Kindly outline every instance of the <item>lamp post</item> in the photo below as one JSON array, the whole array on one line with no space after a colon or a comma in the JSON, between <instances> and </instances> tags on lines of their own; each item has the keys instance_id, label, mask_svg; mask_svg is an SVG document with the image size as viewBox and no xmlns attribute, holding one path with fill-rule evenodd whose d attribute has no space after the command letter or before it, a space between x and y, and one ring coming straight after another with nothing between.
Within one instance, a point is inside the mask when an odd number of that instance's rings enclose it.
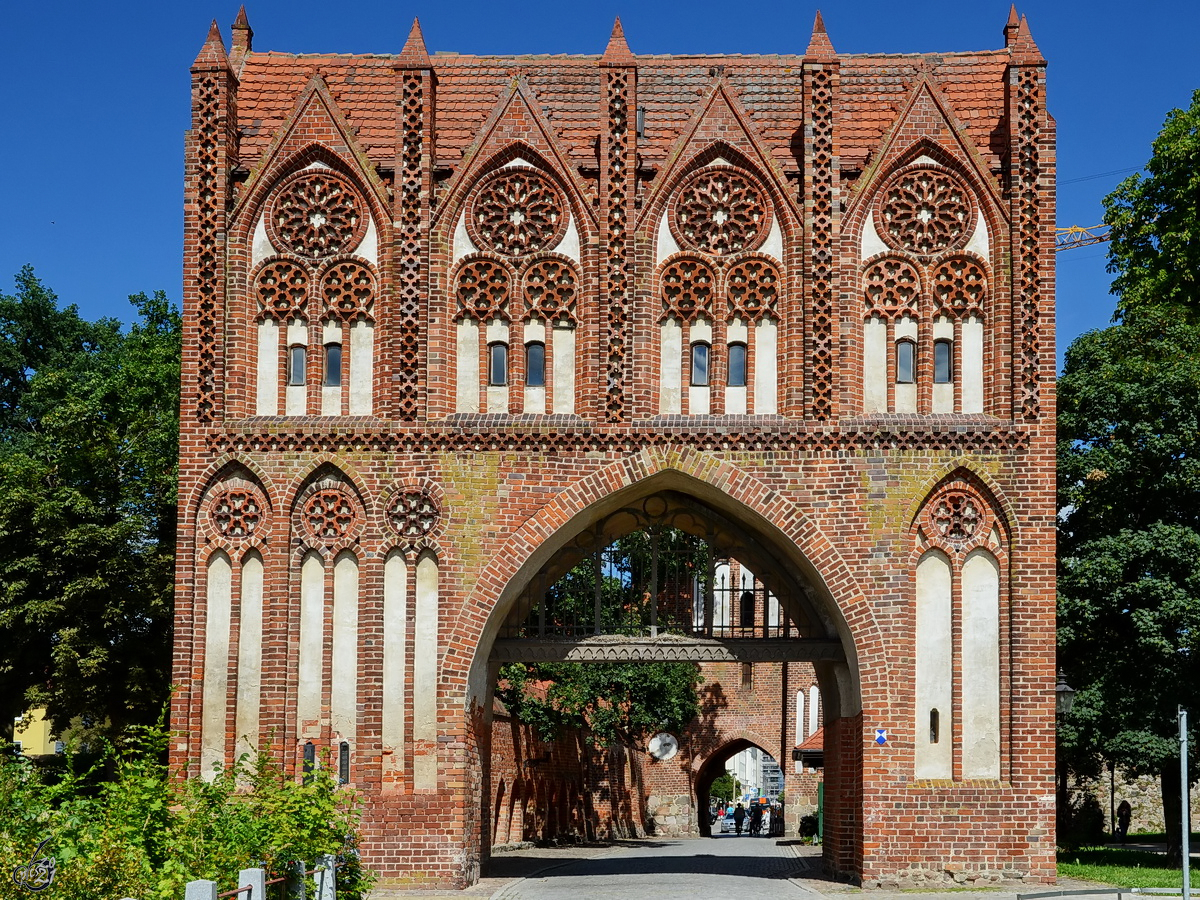
<instances>
[{"instance_id":1,"label":"lamp post","mask_svg":"<svg viewBox=\"0 0 1200 900\"><path fill-rule=\"evenodd\" d=\"M1056 722L1061 722L1070 712L1073 706L1076 692L1072 687L1067 684L1064 674L1060 668L1055 688L1056 714ZM1056 819L1060 828L1064 827L1069 818L1069 796L1067 776L1067 768L1064 761L1059 761L1060 774L1059 778L1058 803L1059 807Z\"/></svg>"}]
</instances>

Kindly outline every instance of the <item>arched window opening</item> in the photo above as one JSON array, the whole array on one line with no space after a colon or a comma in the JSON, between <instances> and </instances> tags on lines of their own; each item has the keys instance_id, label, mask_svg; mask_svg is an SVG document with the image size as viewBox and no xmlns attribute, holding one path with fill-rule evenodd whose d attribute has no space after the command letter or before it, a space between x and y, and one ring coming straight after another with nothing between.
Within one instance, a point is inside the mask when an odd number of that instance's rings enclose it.
<instances>
[{"instance_id":1,"label":"arched window opening","mask_svg":"<svg viewBox=\"0 0 1200 900\"><path fill-rule=\"evenodd\" d=\"M324 385L328 387L340 387L342 383L342 346L338 343L330 343L325 345Z\"/></svg>"},{"instance_id":2,"label":"arched window opening","mask_svg":"<svg viewBox=\"0 0 1200 900\"><path fill-rule=\"evenodd\" d=\"M287 363L287 382L289 386L301 386L305 384L307 357L306 347L302 345L293 345L288 348Z\"/></svg>"},{"instance_id":3,"label":"arched window opening","mask_svg":"<svg viewBox=\"0 0 1200 900\"><path fill-rule=\"evenodd\" d=\"M526 385L532 387L543 387L545 383L545 344L540 342L531 342L526 345Z\"/></svg>"},{"instance_id":4,"label":"arched window opening","mask_svg":"<svg viewBox=\"0 0 1200 900\"><path fill-rule=\"evenodd\" d=\"M495 342L488 345L488 386L503 386L508 384L508 344L501 342Z\"/></svg>"},{"instance_id":5,"label":"arched window opening","mask_svg":"<svg viewBox=\"0 0 1200 900\"><path fill-rule=\"evenodd\" d=\"M915 342L906 339L896 342L895 379L896 383L907 384L914 383L915 376L916 347Z\"/></svg>"},{"instance_id":6,"label":"arched window opening","mask_svg":"<svg viewBox=\"0 0 1200 900\"><path fill-rule=\"evenodd\" d=\"M755 609L755 596L753 591L748 590L743 592L740 598L740 621L743 626L753 626Z\"/></svg>"},{"instance_id":7,"label":"arched window opening","mask_svg":"<svg viewBox=\"0 0 1200 900\"><path fill-rule=\"evenodd\" d=\"M731 387L744 387L747 383L747 346L743 343L731 343L728 348L729 356L729 368L727 384Z\"/></svg>"},{"instance_id":8,"label":"arched window opening","mask_svg":"<svg viewBox=\"0 0 1200 900\"><path fill-rule=\"evenodd\" d=\"M953 379L953 343L948 340L937 340L934 344L934 382L941 384L951 383Z\"/></svg>"},{"instance_id":9,"label":"arched window opening","mask_svg":"<svg viewBox=\"0 0 1200 900\"><path fill-rule=\"evenodd\" d=\"M710 345L705 342L694 342L691 348L691 386L709 386L710 362Z\"/></svg>"}]
</instances>

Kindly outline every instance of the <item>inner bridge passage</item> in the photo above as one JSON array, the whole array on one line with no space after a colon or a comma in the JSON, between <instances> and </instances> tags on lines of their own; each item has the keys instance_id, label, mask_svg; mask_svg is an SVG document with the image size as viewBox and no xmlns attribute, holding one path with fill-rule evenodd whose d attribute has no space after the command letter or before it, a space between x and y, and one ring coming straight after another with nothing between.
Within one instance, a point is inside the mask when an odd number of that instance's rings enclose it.
<instances>
[{"instance_id":1,"label":"inner bridge passage","mask_svg":"<svg viewBox=\"0 0 1200 900\"><path fill-rule=\"evenodd\" d=\"M640 900L695 900L699 897L731 897L770 896L776 900L812 900L817 894L788 880L819 868L819 848L801 846L783 839L728 835L714 838L627 840L599 853L589 848L566 850L532 850L500 855L492 859L487 877L518 877L492 894L492 900L559 900L566 897L584 897L594 900Z\"/></svg>"}]
</instances>

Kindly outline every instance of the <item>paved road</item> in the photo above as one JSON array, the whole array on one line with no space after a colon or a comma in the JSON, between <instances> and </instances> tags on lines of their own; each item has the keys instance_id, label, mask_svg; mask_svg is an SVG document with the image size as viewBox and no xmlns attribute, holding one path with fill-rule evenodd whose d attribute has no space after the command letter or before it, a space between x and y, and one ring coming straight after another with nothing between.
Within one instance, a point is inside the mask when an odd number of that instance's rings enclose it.
<instances>
[{"instance_id":1,"label":"paved road","mask_svg":"<svg viewBox=\"0 0 1200 900\"><path fill-rule=\"evenodd\" d=\"M642 841L624 841L617 847L586 859L574 859L508 884L492 895L492 900L662 900L694 900L746 896L768 896L775 900L812 900L821 896L787 880L804 869L805 863L791 843L780 839L730 835L711 838L653 839Z\"/></svg>"}]
</instances>

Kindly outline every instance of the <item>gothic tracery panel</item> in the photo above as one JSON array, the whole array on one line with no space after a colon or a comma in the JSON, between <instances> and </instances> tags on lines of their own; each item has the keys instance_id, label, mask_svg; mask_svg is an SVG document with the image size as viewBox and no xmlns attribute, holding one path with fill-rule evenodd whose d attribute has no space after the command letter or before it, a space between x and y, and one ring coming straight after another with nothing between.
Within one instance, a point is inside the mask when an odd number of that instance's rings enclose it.
<instances>
[{"instance_id":1,"label":"gothic tracery panel","mask_svg":"<svg viewBox=\"0 0 1200 900\"><path fill-rule=\"evenodd\" d=\"M939 263L933 275L933 293L940 311L951 313L979 312L983 309L987 293L987 279L984 265L979 261L966 257L954 257Z\"/></svg>"},{"instance_id":2,"label":"gothic tracery panel","mask_svg":"<svg viewBox=\"0 0 1200 900\"><path fill-rule=\"evenodd\" d=\"M737 316L756 322L767 316L778 318L777 303L781 281L780 274L774 265L767 260L751 258L741 261L731 267L727 275L726 288L730 318Z\"/></svg>"},{"instance_id":3,"label":"gothic tracery panel","mask_svg":"<svg viewBox=\"0 0 1200 900\"><path fill-rule=\"evenodd\" d=\"M884 258L870 265L863 274L863 291L867 308L870 313L881 313L891 316L904 312L914 314L917 310L921 284L920 275L912 264L898 258Z\"/></svg>"},{"instance_id":4,"label":"gothic tracery panel","mask_svg":"<svg viewBox=\"0 0 1200 900\"><path fill-rule=\"evenodd\" d=\"M354 251L364 237L369 219L366 204L361 195L347 179L327 168L302 170L284 180L272 196L266 221L267 231L274 245L309 259L319 259Z\"/></svg>"},{"instance_id":5,"label":"gothic tracery panel","mask_svg":"<svg viewBox=\"0 0 1200 900\"><path fill-rule=\"evenodd\" d=\"M541 318L548 322L576 323L576 300L578 292L578 278L572 266L563 259L542 259L532 264L524 273L523 288L527 318Z\"/></svg>"},{"instance_id":6,"label":"gothic tracery panel","mask_svg":"<svg viewBox=\"0 0 1200 900\"><path fill-rule=\"evenodd\" d=\"M718 255L724 255L757 248L765 239L771 224L771 208L765 191L749 173L727 166L706 166L687 178L674 197L671 227L679 244L687 249Z\"/></svg>"},{"instance_id":7,"label":"gothic tracery panel","mask_svg":"<svg viewBox=\"0 0 1200 900\"><path fill-rule=\"evenodd\" d=\"M303 265L289 259L273 258L263 263L254 279L254 288L260 307L259 319L271 318L281 322L305 317L309 284L309 276Z\"/></svg>"},{"instance_id":8,"label":"gothic tracery panel","mask_svg":"<svg viewBox=\"0 0 1200 900\"><path fill-rule=\"evenodd\" d=\"M353 260L337 261L328 267L321 277L321 292L328 314L345 322L360 318L370 319L375 291L375 278L368 266Z\"/></svg>"},{"instance_id":9,"label":"gothic tracery panel","mask_svg":"<svg viewBox=\"0 0 1200 900\"><path fill-rule=\"evenodd\" d=\"M524 166L505 168L488 178L479 188L466 221L468 233L477 247L505 255L518 257L553 248L562 240L569 219L561 192L551 179L536 169Z\"/></svg>"},{"instance_id":10,"label":"gothic tracery panel","mask_svg":"<svg viewBox=\"0 0 1200 900\"><path fill-rule=\"evenodd\" d=\"M495 318L507 320L511 277L506 267L498 261L485 258L476 258L466 262L459 270L456 280L455 294L458 302L457 320L472 318L482 322Z\"/></svg>"},{"instance_id":11,"label":"gothic tracery panel","mask_svg":"<svg viewBox=\"0 0 1200 900\"><path fill-rule=\"evenodd\" d=\"M306 530L310 537L320 543L331 543L348 536L358 523L358 512L352 497L345 491L335 488L326 488L315 491L307 498L303 506L302 519Z\"/></svg>"},{"instance_id":12,"label":"gothic tracery panel","mask_svg":"<svg viewBox=\"0 0 1200 900\"><path fill-rule=\"evenodd\" d=\"M702 261L689 258L682 258L668 263L661 276L661 294L664 308L660 321L673 317L691 324L699 315L709 313L714 283L713 271Z\"/></svg>"},{"instance_id":13,"label":"gothic tracery panel","mask_svg":"<svg viewBox=\"0 0 1200 900\"><path fill-rule=\"evenodd\" d=\"M944 170L924 167L899 171L887 184L881 192L876 204L876 218L879 235L892 248L927 257L960 246L969 236L975 220L970 192L956 176Z\"/></svg>"}]
</instances>

